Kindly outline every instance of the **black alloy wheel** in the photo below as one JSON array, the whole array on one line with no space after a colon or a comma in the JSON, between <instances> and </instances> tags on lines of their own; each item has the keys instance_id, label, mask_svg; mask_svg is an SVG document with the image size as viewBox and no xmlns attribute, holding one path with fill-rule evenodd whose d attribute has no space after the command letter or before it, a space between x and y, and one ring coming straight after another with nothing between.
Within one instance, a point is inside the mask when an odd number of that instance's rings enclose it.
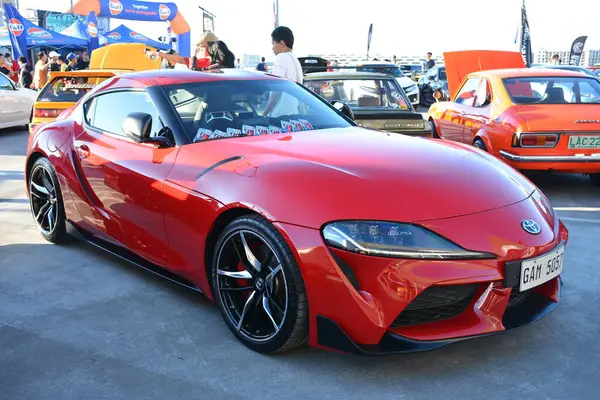
<instances>
[{"instance_id":1,"label":"black alloy wheel","mask_svg":"<svg viewBox=\"0 0 600 400\"><path fill-rule=\"evenodd\" d=\"M44 158L40 158L34 164L29 175L29 199L31 211L35 221L43 237L48 241L54 243L61 243L68 240L68 235L66 231L64 206L62 196L55 171L48 159Z\"/></svg>"},{"instance_id":2,"label":"black alloy wheel","mask_svg":"<svg viewBox=\"0 0 600 400\"><path fill-rule=\"evenodd\" d=\"M248 216L236 219L226 227L217 244L213 267L213 288L216 300L230 330L247 346L256 351L266 353L288 350L306 342L308 330L308 305L303 281L297 264L290 249L275 227L261 216Z\"/></svg>"}]
</instances>

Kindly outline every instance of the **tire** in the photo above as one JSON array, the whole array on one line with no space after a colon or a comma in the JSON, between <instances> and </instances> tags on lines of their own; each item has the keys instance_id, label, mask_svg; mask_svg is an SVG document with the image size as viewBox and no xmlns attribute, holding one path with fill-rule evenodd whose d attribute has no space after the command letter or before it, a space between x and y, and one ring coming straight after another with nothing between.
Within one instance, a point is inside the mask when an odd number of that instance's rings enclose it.
<instances>
[{"instance_id":1,"label":"tire","mask_svg":"<svg viewBox=\"0 0 600 400\"><path fill-rule=\"evenodd\" d=\"M66 230L66 219L62 195L58 179L55 171L50 161L46 158L39 158L33 165L29 174L28 186L29 190L29 202L32 215L39 229L42 236L49 242L58 244L67 242L71 239Z\"/></svg>"},{"instance_id":2,"label":"tire","mask_svg":"<svg viewBox=\"0 0 600 400\"><path fill-rule=\"evenodd\" d=\"M473 146L482 150L486 152L488 152L488 150L484 142L480 139L476 139L473 144Z\"/></svg>"},{"instance_id":3,"label":"tire","mask_svg":"<svg viewBox=\"0 0 600 400\"><path fill-rule=\"evenodd\" d=\"M305 287L298 265L292 252L285 240L273 225L263 217L255 215L240 217L228 224L217 241L212 266L212 287L215 299L230 330L248 348L261 353L273 353L289 350L308 342L308 303ZM269 262L265 262L268 252L272 254Z\"/></svg>"},{"instance_id":4,"label":"tire","mask_svg":"<svg viewBox=\"0 0 600 400\"><path fill-rule=\"evenodd\" d=\"M437 131L437 129L433 120L430 120L428 121L431 127L432 133L432 137L436 139L441 139L441 137Z\"/></svg>"},{"instance_id":5,"label":"tire","mask_svg":"<svg viewBox=\"0 0 600 400\"><path fill-rule=\"evenodd\" d=\"M593 184L597 186L600 186L600 173L595 173L597 174L590 174L590 179Z\"/></svg>"}]
</instances>

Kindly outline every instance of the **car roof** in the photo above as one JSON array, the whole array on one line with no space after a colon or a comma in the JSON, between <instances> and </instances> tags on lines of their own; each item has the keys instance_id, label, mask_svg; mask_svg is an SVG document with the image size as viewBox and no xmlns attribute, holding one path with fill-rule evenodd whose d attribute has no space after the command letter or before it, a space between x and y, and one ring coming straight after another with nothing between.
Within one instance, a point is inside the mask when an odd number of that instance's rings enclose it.
<instances>
[{"instance_id":1,"label":"car roof","mask_svg":"<svg viewBox=\"0 0 600 400\"><path fill-rule=\"evenodd\" d=\"M157 85L162 86L185 83L194 83L235 80L284 80L284 79L270 74L256 71L250 71L241 69L226 68L219 70L215 70L211 72L196 71L167 69L132 72L121 75L121 77L133 80L148 86L153 86Z\"/></svg>"},{"instance_id":2,"label":"car roof","mask_svg":"<svg viewBox=\"0 0 600 400\"><path fill-rule=\"evenodd\" d=\"M577 72L559 69L539 68L517 68L513 69L501 69L480 71L469 74L470 75L474 75L486 77L513 78L520 77L582 77L581 72Z\"/></svg>"},{"instance_id":3,"label":"car roof","mask_svg":"<svg viewBox=\"0 0 600 400\"><path fill-rule=\"evenodd\" d=\"M304 78L306 80L314 80L335 79L339 80L348 79L390 79L394 79L393 76L387 74L370 72L359 72L349 70L351 71L341 71L327 72L311 73L307 74Z\"/></svg>"}]
</instances>

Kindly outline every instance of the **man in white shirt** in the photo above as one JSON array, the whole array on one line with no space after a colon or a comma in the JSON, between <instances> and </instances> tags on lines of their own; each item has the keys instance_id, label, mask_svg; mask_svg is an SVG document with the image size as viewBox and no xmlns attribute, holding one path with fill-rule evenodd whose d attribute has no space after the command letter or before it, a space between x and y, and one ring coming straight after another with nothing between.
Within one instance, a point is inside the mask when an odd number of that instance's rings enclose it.
<instances>
[{"instance_id":1,"label":"man in white shirt","mask_svg":"<svg viewBox=\"0 0 600 400\"><path fill-rule=\"evenodd\" d=\"M282 26L275 29L271 34L272 40L273 51L276 57L272 74L284 78L303 84L303 74L301 65L299 61L292 51L294 43L294 35L290 28ZM298 102L294 97L282 92L272 92L269 102L265 110L264 115L275 117L282 115L293 115L298 114Z\"/></svg>"}]
</instances>

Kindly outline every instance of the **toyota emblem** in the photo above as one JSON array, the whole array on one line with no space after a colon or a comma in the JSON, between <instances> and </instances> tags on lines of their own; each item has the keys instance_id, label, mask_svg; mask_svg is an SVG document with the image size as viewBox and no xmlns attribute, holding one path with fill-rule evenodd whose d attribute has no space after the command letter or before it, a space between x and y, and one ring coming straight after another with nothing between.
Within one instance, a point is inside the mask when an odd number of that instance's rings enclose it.
<instances>
[{"instance_id":1,"label":"toyota emblem","mask_svg":"<svg viewBox=\"0 0 600 400\"><path fill-rule=\"evenodd\" d=\"M521 223L523 229L527 232L533 235L539 234L541 232L541 228L539 224L535 221L531 220L523 220Z\"/></svg>"}]
</instances>

